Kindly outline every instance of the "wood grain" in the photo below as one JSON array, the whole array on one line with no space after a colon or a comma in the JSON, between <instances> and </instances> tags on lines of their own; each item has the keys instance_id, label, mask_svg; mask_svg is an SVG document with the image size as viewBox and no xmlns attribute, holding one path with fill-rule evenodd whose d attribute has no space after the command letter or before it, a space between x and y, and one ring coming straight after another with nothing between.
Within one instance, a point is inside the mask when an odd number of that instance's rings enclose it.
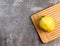
<instances>
[{"instance_id":1,"label":"wood grain","mask_svg":"<svg viewBox=\"0 0 60 46\"><path fill-rule=\"evenodd\" d=\"M32 15L31 18L34 25L36 29L36 30L38 33L43 43L47 43L59 37L60 37L60 3L57 4L46 9L37 13ZM54 19L55 23L55 27L54 31L50 32L50 33L42 31L39 26L38 24L39 20L41 17L42 16L46 16L44 15L49 15L50 16Z\"/></svg>"}]
</instances>

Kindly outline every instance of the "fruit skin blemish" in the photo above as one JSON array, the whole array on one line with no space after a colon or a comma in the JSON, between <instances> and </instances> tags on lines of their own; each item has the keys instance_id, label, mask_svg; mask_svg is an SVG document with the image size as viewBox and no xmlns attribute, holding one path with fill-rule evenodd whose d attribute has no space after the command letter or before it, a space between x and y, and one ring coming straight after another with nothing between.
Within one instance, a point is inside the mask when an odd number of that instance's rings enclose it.
<instances>
[{"instance_id":1,"label":"fruit skin blemish","mask_svg":"<svg viewBox=\"0 0 60 46\"><path fill-rule=\"evenodd\" d=\"M53 18L50 16L42 16L39 21L39 24L40 28L44 30L45 31L49 32L53 31L55 27L55 23Z\"/></svg>"}]
</instances>

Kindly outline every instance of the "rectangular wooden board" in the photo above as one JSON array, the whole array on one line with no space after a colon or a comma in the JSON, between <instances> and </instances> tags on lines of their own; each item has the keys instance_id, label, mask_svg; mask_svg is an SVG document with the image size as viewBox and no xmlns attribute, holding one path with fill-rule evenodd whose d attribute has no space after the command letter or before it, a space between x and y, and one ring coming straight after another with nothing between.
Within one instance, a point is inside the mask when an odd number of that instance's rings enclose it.
<instances>
[{"instance_id":1,"label":"rectangular wooden board","mask_svg":"<svg viewBox=\"0 0 60 46\"><path fill-rule=\"evenodd\" d=\"M60 37L60 3L57 4L46 9L36 13L31 16L32 21L35 27L37 32L43 43L47 43L59 37ZM42 31L39 26L38 24L39 20L41 17L41 16L45 16L43 15L49 15L50 16L54 19L55 23L55 27L54 31L50 32L50 33Z\"/></svg>"}]
</instances>

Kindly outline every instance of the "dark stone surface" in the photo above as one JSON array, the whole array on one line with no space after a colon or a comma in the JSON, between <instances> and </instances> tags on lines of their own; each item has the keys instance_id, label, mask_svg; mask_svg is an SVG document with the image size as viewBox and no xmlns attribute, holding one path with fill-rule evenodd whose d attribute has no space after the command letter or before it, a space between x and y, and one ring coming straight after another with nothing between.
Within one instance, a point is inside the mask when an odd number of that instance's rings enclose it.
<instances>
[{"instance_id":1,"label":"dark stone surface","mask_svg":"<svg viewBox=\"0 0 60 46\"><path fill-rule=\"evenodd\" d=\"M53 4L55 4L60 1L60 0L0 0L0 46L60 46L60 39L56 39L56 40L46 44L42 44L40 38L39 40L38 34L37 34L35 29L30 19L30 16L34 13L43 9Z\"/></svg>"}]
</instances>

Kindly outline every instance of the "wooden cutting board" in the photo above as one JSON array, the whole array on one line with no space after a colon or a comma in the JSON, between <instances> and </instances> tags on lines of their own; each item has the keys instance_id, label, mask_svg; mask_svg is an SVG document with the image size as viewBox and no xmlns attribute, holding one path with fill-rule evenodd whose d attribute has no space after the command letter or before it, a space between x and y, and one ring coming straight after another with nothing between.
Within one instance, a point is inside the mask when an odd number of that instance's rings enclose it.
<instances>
[{"instance_id":1,"label":"wooden cutting board","mask_svg":"<svg viewBox=\"0 0 60 46\"><path fill-rule=\"evenodd\" d=\"M43 43L47 43L59 37L60 37L60 3L57 4L46 9L42 11L36 13L31 16L32 21L35 27L37 32L41 39ZM45 32L42 30L40 28L38 24L39 20L41 17L41 16L45 16L43 15L48 15L52 17L54 19L55 23L55 27L54 31L50 32L51 33Z\"/></svg>"}]
</instances>

